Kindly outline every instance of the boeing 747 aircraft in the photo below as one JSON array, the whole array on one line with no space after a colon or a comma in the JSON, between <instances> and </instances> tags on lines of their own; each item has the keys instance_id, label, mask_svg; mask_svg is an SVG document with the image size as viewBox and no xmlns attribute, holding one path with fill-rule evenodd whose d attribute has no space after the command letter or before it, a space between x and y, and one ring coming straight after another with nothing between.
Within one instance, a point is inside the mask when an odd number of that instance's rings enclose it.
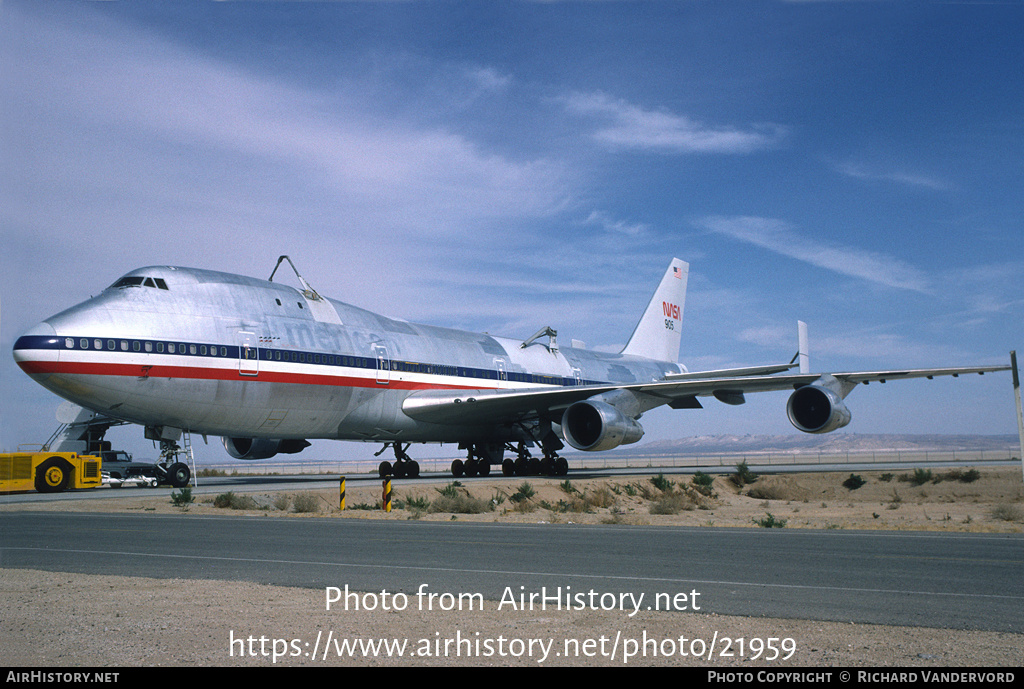
<instances>
[{"instance_id":1,"label":"boeing 747 aircraft","mask_svg":"<svg viewBox=\"0 0 1024 689\"><path fill-rule=\"evenodd\" d=\"M691 373L677 362L689 264L673 259L624 349L616 354L559 345L554 329L544 328L525 341L394 320L320 295L296 272L302 289L270 280L183 267L146 267L126 274L97 296L43 321L17 340L12 354L20 367L38 383L87 411L79 419L81 451L94 450L111 422L126 422L145 426L146 437L162 441L166 457L174 457L183 432L221 436L227 452L237 459L256 460L303 450L312 438L377 442L393 449L395 461L381 461L380 474L417 476L420 467L406 452L412 443L458 443L468 456L451 464L454 476L485 474L500 464L505 474L565 474L564 442L581 451L600 451L639 441L644 432L639 420L644 413L663 404L676 409L701 408L700 398L713 397L726 404L743 404L745 394L773 390L793 390L787 405L789 419L801 432L826 433L847 425L852 418L843 400L859 383L1007 370L1007 366L812 374L806 359L806 336L801 336L799 373L794 363ZM174 483L188 482L187 465L176 461ZM539 448L542 458L533 457L529 448ZM517 457L504 459L506 449Z\"/></svg>"}]
</instances>

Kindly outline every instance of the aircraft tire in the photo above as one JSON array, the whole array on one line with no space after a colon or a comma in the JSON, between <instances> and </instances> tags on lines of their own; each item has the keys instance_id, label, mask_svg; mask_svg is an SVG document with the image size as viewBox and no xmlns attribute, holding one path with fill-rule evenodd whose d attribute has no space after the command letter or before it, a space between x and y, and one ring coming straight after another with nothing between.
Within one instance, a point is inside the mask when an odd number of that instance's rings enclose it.
<instances>
[{"instance_id":1,"label":"aircraft tire","mask_svg":"<svg viewBox=\"0 0 1024 689\"><path fill-rule=\"evenodd\" d=\"M388 476L391 476L393 471L391 463L387 461L382 461L379 465L378 469L379 477L384 478Z\"/></svg>"},{"instance_id":2,"label":"aircraft tire","mask_svg":"<svg viewBox=\"0 0 1024 689\"><path fill-rule=\"evenodd\" d=\"M554 463L554 471L555 475L559 476L563 476L567 475L568 471L568 467L567 460L562 457L556 457Z\"/></svg>"},{"instance_id":3,"label":"aircraft tire","mask_svg":"<svg viewBox=\"0 0 1024 689\"><path fill-rule=\"evenodd\" d=\"M392 467L393 471L393 478L405 478L407 474L407 467L405 462L401 461L396 461Z\"/></svg>"},{"instance_id":4,"label":"aircraft tire","mask_svg":"<svg viewBox=\"0 0 1024 689\"><path fill-rule=\"evenodd\" d=\"M418 478L420 469L418 462L414 460L409 460L407 466L407 476L410 478Z\"/></svg>"},{"instance_id":5,"label":"aircraft tire","mask_svg":"<svg viewBox=\"0 0 1024 689\"><path fill-rule=\"evenodd\" d=\"M451 467L451 471L452 475L456 478L460 478L464 475L465 471L465 466L463 460L457 459L452 461Z\"/></svg>"},{"instance_id":6,"label":"aircraft tire","mask_svg":"<svg viewBox=\"0 0 1024 689\"><path fill-rule=\"evenodd\" d=\"M528 460L524 457L519 457L514 461L515 474L518 476L526 476L528 471Z\"/></svg>"},{"instance_id":7,"label":"aircraft tire","mask_svg":"<svg viewBox=\"0 0 1024 689\"><path fill-rule=\"evenodd\" d=\"M181 488L187 486L191 478L191 472L187 464L180 462L176 462L169 467L167 473L167 479L171 486L175 488Z\"/></svg>"},{"instance_id":8,"label":"aircraft tire","mask_svg":"<svg viewBox=\"0 0 1024 689\"><path fill-rule=\"evenodd\" d=\"M502 463L502 471L503 475L507 477L515 475L515 465L513 460L509 459L504 459Z\"/></svg>"},{"instance_id":9,"label":"aircraft tire","mask_svg":"<svg viewBox=\"0 0 1024 689\"><path fill-rule=\"evenodd\" d=\"M480 461L478 464L478 474L482 477L486 477L490 475L491 465L486 461Z\"/></svg>"},{"instance_id":10,"label":"aircraft tire","mask_svg":"<svg viewBox=\"0 0 1024 689\"><path fill-rule=\"evenodd\" d=\"M35 481L36 490L41 493L54 493L66 490L71 481L72 469L66 462L57 457L52 457L42 463L37 469Z\"/></svg>"}]
</instances>

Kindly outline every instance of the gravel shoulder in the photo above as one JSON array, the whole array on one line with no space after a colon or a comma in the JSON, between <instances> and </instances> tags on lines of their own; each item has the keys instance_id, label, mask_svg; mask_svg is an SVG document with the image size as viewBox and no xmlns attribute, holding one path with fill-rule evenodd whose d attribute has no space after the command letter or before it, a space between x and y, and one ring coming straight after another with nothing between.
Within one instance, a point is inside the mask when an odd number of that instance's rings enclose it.
<instances>
[{"instance_id":1,"label":"gravel shoulder","mask_svg":"<svg viewBox=\"0 0 1024 689\"><path fill-rule=\"evenodd\" d=\"M596 611L551 611L528 618L485 611L377 612L325 612L322 591L222 581L163 580L0 569L0 594L5 602L0 620L1 658L5 665L26 667L233 666L484 666L488 665L623 666L626 639L642 642L627 665L696 665L710 667L790 666L1017 667L1024 665L1024 635L1016 634L680 613L640 612L634 617ZM251 514L361 518L648 524L755 528L769 514L788 528L867 528L1021 533L1024 498L1020 470L986 467L970 482L951 475L919 485L875 472L859 472L865 483L854 490L842 485L850 474L769 475L742 489L725 477L716 477L707 497L689 487L690 477L671 477L675 485L656 488L649 476L564 482L548 479L478 481L464 486L395 485L391 513L376 509L381 489L368 487L348 491L346 512L338 511L336 490L297 494L254 492L238 505ZM139 511L195 514L224 513L208 496L184 508L140 489L137 496L50 504L47 509L71 511ZM351 638L404 640L406 654L366 656L313 650L318 632ZM432 511L443 492L494 506L476 514ZM734 640L731 656L693 657L713 639L744 639L744 654ZM769 661L767 649L754 660L751 640L775 638L781 658ZM526 648L526 639L547 639L552 646ZM606 657L617 635L620 640L615 658ZM787 658L782 639L792 639L793 653ZM0 509L40 509L35 506L1 505ZM462 638L462 646L450 642L445 655L443 641ZM574 646L588 639L593 646Z\"/></svg>"}]
</instances>

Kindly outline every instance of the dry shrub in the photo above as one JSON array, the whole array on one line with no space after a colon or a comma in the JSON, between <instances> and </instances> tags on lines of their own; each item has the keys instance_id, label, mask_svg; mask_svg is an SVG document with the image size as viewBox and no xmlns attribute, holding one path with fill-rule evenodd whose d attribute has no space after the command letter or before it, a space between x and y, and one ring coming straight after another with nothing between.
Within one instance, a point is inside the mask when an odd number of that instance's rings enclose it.
<instances>
[{"instance_id":1,"label":"dry shrub","mask_svg":"<svg viewBox=\"0 0 1024 689\"><path fill-rule=\"evenodd\" d=\"M612 491L606 486L590 491L586 491L583 496L583 501L588 505L597 508L609 508L616 504L616 497Z\"/></svg>"},{"instance_id":2,"label":"dry shrub","mask_svg":"<svg viewBox=\"0 0 1024 689\"><path fill-rule=\"evenodd\" d=\"M1024 522L1024 510L1019 505L1007 503L1003 503L995 505L991 512L991 517L995 520L999 521L1018 522Z\"/></svg>"},{"instance_id":3,"label":"dry shrub","mask_svg":"<svg viewBox=\"0 0 1024 689\"><path fill-rule=\"evenodd\" d=\"M649 510L651 514L672 515L677 514L682 511L688 511L696 509L696 505L687 494L674 492L665 494L651 504Z\"/></svg>"},{"instance_id":4,"label":"dry shrub","mask_svg":"<svg viewBox=\"0 0 1024 689\"><path fill-rule=\"evenodd\" d=\"M453 495L441 495L432 502L430 508L430 512L437 513L479 514L494 510L492 501L475 498L469 495L461 494Z\"/></svg>"},{"instance_id":5,"label":"dry shrub","mask_svg":"<svg viewBox=\"0 0 1024 689\"><path fill-rule=\"evenodd\" d=\"M303 493L295 497L293 501L293 505L295 513L315 513L320 511L320 502L317 496L311 493Z\"/></svg>"},{"instance_id":6,"label":"dry shrub","mask_svg":"<svg viewBox=\"0 0 1024 689\"><path fill-rule=\"evenodd\" d=\"M532 500L522 500L513 503L512 510L519 513L532 513L537 509L537 505Z\"/></svg>"},{"instance_id":7,"label":"dry shrub","mask_svg":"<svg viewBox=\"0 0 1024 689\"><path fill-rule=\"evenodd\" d=\"M258 505L254 499L248 495L238 495L232 492L217 495L214 499L214 507L221 508L227 508L237 510L245 510L258 509Z\"/></svg>"},{"instance_id":8,"label":"dry shrub","mask_svg":"<svg viewBox=\"0 0 1024 689\"><path fill-rule=\"evenodd\" d=\"M748 490L747 495L752 498L762 500L779 500L783 501L802 500L808 497L808 491L788 478L784 477L762 477L760 481Z\"/></svg>"}]
</instances>

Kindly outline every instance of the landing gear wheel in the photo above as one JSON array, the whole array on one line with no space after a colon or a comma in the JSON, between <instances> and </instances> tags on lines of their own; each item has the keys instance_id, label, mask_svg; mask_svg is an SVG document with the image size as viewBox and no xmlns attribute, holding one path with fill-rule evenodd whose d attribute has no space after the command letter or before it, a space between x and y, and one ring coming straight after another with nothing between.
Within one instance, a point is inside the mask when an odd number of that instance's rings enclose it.
<instances>
[{"instance_id":1,"label":"landing gear wheel","mask_svg":"<svg viewBox=\"0 0 1024 689\"><path fill-rule=\"evenodd\" d=\"M414 460L409 460L406 464L406 475L410 478L418 478L420 469L418 462Z\"/></svg>"},{"instance_id":2,"label":"landing gear wheel","mask_svg":"<svg viewBox=\"0 0 1024 689\"><path fill-rule=\"evenodd\" d=\"M509 459L504 459L502 463L502 471L503 475L507 477L515 475L515 464L513 460Z\"/></svg>"},{"instance_id":3,"label":"landing gear wheel","mask_svg":"<svg viewBox=\"0 0 1024 689\"><path fill-rule=\"evenodd\" d=\"M465 469L465 465L463 461L458 459L452 461L451 468L451 472L454 478L460 478L464 475Z\"/></svg>"},{"instance_id":4,"label":"landing gear wheel","mask_svg":"<svg viewBox=\"0 0 1024 689\"><path fill-rule=\"evenodd\" d=\"M387 461L382 461L379 465L378 469L379 477L384 478L388 476L391 476L393 472L391 463Z\"/></svg>"},{"instance_id":5,"label":"landing gear wheel","mask_svg":"<svg viewBox=\"0 0 1024 689\"><path fill-rule=\"evenodd\" d=\"M71 467L61 459L54 457L43 462L37 469L35 481L36 490L41 493L54 493L64 491L71 482Z\"/></svg>"},{"instance_id":6,"label":"landing gear wheel","mask_svg":"<svg viewBox=\"0 0 1024 689\"><path fill-rule=\"evenodd\" d=\"M182 488L188 485L191 477L191 473L189 467L184 463L180 462L176 462L169 467L167 473L167 479L170 485L175 488Z\"/></svg>"},{"instance_id":7,"label":"landing gear wheel","mask_svg":"<svg viewBox=\"0 0 1024 689\"><path fill-rule=\"evenodd\" d=\"M567 460L562 457L556 457L554 461L554 475L559 476L563 476L567 475L568 471L568 467Z\"/></svg>"}]
</instances>

